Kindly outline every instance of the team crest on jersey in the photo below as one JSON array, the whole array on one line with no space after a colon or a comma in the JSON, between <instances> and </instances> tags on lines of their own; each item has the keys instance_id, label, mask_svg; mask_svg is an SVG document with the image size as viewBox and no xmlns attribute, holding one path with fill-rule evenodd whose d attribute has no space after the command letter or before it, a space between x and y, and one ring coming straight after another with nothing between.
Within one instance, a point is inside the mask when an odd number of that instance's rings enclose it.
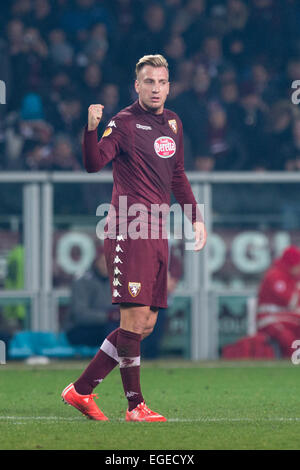
<instances>
[{"instance_id":1,"label":"team crest on jersey","mask_svg":"<svg viewBox=\"0 0 300 470\"><path fill-rule=\"evenodd\" d=\"M106 137L110 135L112 133L112 129L113 128L109 127L107 128L106 128L102 136L102 137Z\"/></svg>"},{"instance_id":2,"label":"team crest on jersey","mask_svg":"<svg viewBox=\"0 0 300 470\"><path fill-rule=\"evenodd\" d=\"M129 292L132 297L138 297L136 296L140 293L141 287L141 283L139 282L128 282L128 288Z\"/></svg>"},{"instance_id":3,"label":"team crest on jersey","mask_svg":"<svg viewBox=\"0 0 300 470\"><path fill-rule=\"evenodd\" d=\"M168 120L168 123L170 127L173 131L176 135L177 133L177 129L178 131L177 125L177 121L174 119L170 119L172 120Z\"/></svg>"},{"instance_id":4,"label":"team crest on jersey","mask_svg":"<svg viewBox=\"0 0 300 470\"><path fill-rule=\"evenodd\" d=\"M176 144L174 140L170 137L166 136L162 136L158 138L157 138L154 143L154 148L157 155L162 158L169 158L173 156L175 154L176 150Z\"/></svg>"}]
</instances>

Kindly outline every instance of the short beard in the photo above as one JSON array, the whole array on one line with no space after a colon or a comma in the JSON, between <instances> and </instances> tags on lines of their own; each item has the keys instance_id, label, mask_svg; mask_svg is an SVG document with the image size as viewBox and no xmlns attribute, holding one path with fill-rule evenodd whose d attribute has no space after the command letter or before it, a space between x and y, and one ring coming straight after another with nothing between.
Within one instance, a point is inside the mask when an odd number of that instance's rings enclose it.
<instances>
[{"instance_id":1,"label":"short beard","mask_svg":"<svg viewBox=\"0 0 300 470\"><path fill-rule=\"evenodd\" d=\"M163 107L160 103L158 106L153 105L155 106L150 106L148 105L144 102L140 100L140 106L141 104L143 108L148 111L154 113L160 108Z\"/></svg>"}]
</instances>

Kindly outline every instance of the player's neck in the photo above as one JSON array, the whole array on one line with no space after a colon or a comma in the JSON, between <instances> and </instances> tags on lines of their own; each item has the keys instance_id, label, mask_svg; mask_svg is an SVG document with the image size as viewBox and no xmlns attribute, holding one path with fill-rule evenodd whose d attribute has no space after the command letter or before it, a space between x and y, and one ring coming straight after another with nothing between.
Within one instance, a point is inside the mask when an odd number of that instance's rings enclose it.
<instances>
[{"instance_id":1,"label":"player's neck","mask_svg":"<svg viewBox=\"0 0 300 470\"><path fill-rule=\"evenodd\" d=\"M141 108L145 111L155 115L162 115L164 110L164 106L160 107L161 108L155 109L149 108L142 103L139 98L138 102Z\"/></svg>"}]
</instances>

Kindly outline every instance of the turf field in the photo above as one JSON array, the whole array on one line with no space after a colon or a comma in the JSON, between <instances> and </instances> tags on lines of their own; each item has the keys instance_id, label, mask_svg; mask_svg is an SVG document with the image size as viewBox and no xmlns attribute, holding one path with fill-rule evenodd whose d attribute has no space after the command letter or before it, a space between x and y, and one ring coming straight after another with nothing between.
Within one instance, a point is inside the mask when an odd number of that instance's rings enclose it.
<instances>
[{"instance_id":1,"label":"turf field","mask_svg":"<svg viewBox=\"0 0 300 470\"><path fill-rule=\"evenodd\" d=\"M145 399L150 408L163 414L168 418L168 423L125 423L124 418L127 402L123 395L119 372L116 368L96 390L100 397L97 402L111 422L89 421L73 408L62 403L60 396L62 389L77 378L86 364L77 362L54 362L44 366L34 366L12 363L0 366L0 449L103 449L107 450L136 449L168 450L185 449L300 449L300 367L288 362L216 362L198 363L166 361L144 363L141 380Z\"/></svg>"}]
</instances>

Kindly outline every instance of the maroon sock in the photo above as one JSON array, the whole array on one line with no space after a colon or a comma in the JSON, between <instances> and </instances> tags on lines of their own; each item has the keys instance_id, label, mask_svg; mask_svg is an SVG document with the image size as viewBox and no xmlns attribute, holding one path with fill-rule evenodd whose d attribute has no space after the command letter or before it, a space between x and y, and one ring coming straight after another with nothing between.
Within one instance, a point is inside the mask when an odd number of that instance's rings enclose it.
<instances>
[{"instance_id":1,"label":"maroon sock","mask_svg":"<svg viewBox=\"0 0 300 470\"><path fill-rule=\"evenodd\" d=\"M125 395L128 400L128 408L130 412L133 409L144 400L141 392L140 381L140 351L141 335L120 328L117 339L117 351L119 358L120 371Z\"/></svg>"},{"instance_id":2,"label":"maroon sock","mask_svg":"<svg viewBox=\"0 0 300 470\"><path fill-rule=\"evenodd\" d=\"M91 394L93 390L114 368L119 363L116 346L119 328L117 328L107 336L100 348L100 349L79 378L74 384L75 389L79 394L86 395Z\"/></svg>"}]
</instances>

